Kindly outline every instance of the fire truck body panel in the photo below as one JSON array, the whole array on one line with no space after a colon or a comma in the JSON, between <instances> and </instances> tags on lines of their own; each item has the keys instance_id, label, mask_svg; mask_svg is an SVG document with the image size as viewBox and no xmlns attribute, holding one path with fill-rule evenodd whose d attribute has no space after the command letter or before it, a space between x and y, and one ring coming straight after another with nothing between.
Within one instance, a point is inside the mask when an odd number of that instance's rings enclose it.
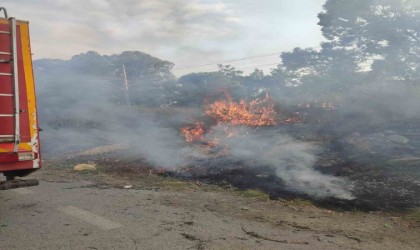
<instances>
[{"instance_id":1,"label":"fire truck body panel","mask_svg":"<svg viewBox=\"0 0 420 250\"><path fill-rule=\"evenodd\" d=\"M29 33L29 23L25 21L15 20L16 34L14 43L11 37L13 35L11 23L14 19L0 18L0 170L4 175L23 176L41 167L40 154L39 131L36 104L35 91ZM13 60L13 53L15 53L17 72L14 72L15 66ZM15 51L13 51L13 42L15 45ZM13 78L16 73L17 78Z\"/></svg>"}]
</instances>

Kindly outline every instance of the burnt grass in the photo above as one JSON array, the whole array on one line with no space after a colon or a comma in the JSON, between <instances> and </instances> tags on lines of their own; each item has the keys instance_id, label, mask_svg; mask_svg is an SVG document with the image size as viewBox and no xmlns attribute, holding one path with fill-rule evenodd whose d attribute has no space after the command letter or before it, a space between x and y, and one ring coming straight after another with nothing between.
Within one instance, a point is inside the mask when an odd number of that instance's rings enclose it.
<instances>
[{"instance_id":1,"label":"burnt grass","mask_svg":"<svg viewBox=\"0 0 420 250\"><path fill-rule=\"evenodd\" d=\"M413 165L390 163L390 159L400 158L408 154L413 155L420 155L420 144L409 135L414 134L420 134L420 126L413 126L413 124L420 124L419 120L409 124L389 124L385 127L368 127L360 125L350 124L348 129L337 123L348 121L348 118L329 123L311 124L300 124L258 129L268 129L291 135L298 140L315 142L321 144L324 149L320 154L315 169L325 174L348 178L354 185L353 194L356 198L352 200L343 200L332 197L318 199L288 188L281 179L276 176L272 168L264 166L256 166L249 162L231 161L223 159L199 162L181 171L172 172L168 173L170 176L224 186L228 185L240 189L258 189L268 194L271 199L290 199L301 198L309 200L316 205L330 209L370 211L398 211L420 207L420 179L418 162ZM411 139L416 145L407 146L399 150L385 151L380 154L373 154L358 150L343 140L347 136L360 131L365 134L385 130L390 128Z\"/></svg>"},{"instance_id":2,"label":"burnt grass","mask_svg":"<svg viewBox=\"0 0 420 250\"><path fill-rule=\"evenodd\" d=\"M204 183L235 187L241 190L252 189L260 190L268 194L271 199L284 199L288 200L299 198L310 200L315 205L329 209L351 211L351 210L370 211L399 211L420 206L420 185L412 179L405 179L398 176L391 176L378 172L378 169L372 167L368 168L350 163L343 166L336 165L337 172L336 176L345 176L354 182L355 188L352 192L356 198L353 200L343 200L332 197L317 199L306 194L297 192L288 188L281 179L276 176L273 170L267 167L253 167L245 166L243 163L235 162L228 168L207 167L205 172L202 167L198 168L191 167L186 171L167 172L169 176L187 180L196 180Z\"/></svg>"},{"instance_id":3,"label":"burnt grass","mask_svg":"<svg viewBox=\"0 0 420 250\"><path fill-rule=\"evenodd\" d=\"M181 180L194 181L226 187L232 187L240 190L253 189L262 191L268 194L271 199L281 199L290 200L298 198L310 200L314 205L334 210L353 211L399 211L417 207L420 207L420 183L417 177L411 173L418 171L417 166L411 167L407 173L407 166L402 166L398 168L394 166L388 166L381 161L365 163L355 162L346 155L339 155L336 145L331 145L332 150L326 150L322 156L319 164L314 168L325 174L345 177L351 180L355 187L352 194L357 198L353 200L342 200L331 197L316 199L306 194L297 192L288 188L280 178L276 176L274 170L266 166L256 166L244 161L230 161L224 158L217 158L200 162L196 162L190 166L175 170L167 170L160 176L165 177L173 177ZM131 154L125 155L121 152L114 152L101 155L72 157L59 160L59 164L52 162L56 166L60 165L66 168L79 163L92 162L104 167L104 171L120 174L129 173L133 178L149 174L153 167L143 159ZM324 162L335 162L325 166Z\"/></svg>"}]
</instances>

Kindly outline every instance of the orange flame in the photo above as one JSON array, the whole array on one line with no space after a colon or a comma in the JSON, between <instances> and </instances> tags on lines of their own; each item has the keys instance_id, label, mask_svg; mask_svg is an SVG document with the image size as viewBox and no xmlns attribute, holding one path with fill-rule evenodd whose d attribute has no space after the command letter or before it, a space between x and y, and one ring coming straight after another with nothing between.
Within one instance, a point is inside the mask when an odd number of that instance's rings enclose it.
<instances>
[{"instance_id":1,"label":"orange flame","mask_svg":"<svg viewBox=\"0 0 420 250\"><path fill-rule=\"evenodd\" d=\"M229 123L232 125L264 126L277 125L277 114L274 108L274 104L267 94L264 99L255 99L248 103L242 99L237 104L230 96L225 100L220 100L213 103L208 106L205 112L206 114L214 119L218 122Z\"/></svg>"},{"instance_id":2,"label":"orange flame","mask_svg":"<svg viewBox=\"0 0 420 250\"><path fill-rule=\"evenodd\" d=\"M235 102L232 97L226 94L226 99L217 101L206 106L205 114L214 119L218 125L222 123L235 126L239 125L243 125L255 127L260 126L269 126L281 124L285 124L303 122L303 118L301 118L297 112L293 117L288 117L285 119L278 119L279 116L275 110L274 103L267 92L265 98L257 98L247 103L243 98L239 102ZM181 132L187 142L204 141L204 136L206 132L205 125L201 122L197 122L193 125L190 125L182 128ZM228 137L235 135L235 131L229 128L229 125L224 132L225 132ZM218 141L216 137L212 142L206 142L210 145L217 145Z\"/></svg>"},{"instance_id":3,"label":"orange flame","mask_svg":"<svg viewBox=\"0 0 420 250\"><path fill-rule=\"evenodd\" d=\"M192 125L181 128L181 132L187 142L199 141L203 139L203 135L205 134L205 130L204 125L202 122L197 122L193 125Z\"/></svg>"}]
</instances>

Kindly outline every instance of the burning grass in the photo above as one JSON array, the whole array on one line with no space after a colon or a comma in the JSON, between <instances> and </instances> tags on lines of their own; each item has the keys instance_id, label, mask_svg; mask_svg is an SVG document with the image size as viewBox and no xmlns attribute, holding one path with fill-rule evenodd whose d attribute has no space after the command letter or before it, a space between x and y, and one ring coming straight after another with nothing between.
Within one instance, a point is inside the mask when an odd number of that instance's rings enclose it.
<instances>
[{"instance_id":1,"label":"burning grass","mask_svg":"<svg viewBox=\"0 0 420 250\"><path fill-rule=\"evenodd\" d=\"M298 141L294 138L272 129L261 129L271 127L275 127L291 124L300 123L304 121L299 112L285 112L281 115L276 111L274 102L266 92L265 98L258 98L248 101L242 99L235 101L231 96L226 94L224 99L218 100L210 104L205 105L204 113L211 122L205 123L197 120L193 125L189 125L181 128L181 133L190 146L205 148L204 153L200 157L208 162L218 159L227 159L227 163L232 160L246 162L245 166L252 165L256 168L265 166L274 171L274 176L283 180L284 184L297 192L308 194L318 197L330 196L348 200L354 199L350 192L352 185L343 178L325 175L313 169L316 158L315 154L316 148L309 142Z\"/></svg>"},{"instance_id":2,"label":"burning grass","mask_svg":"<svg viewBox=\"0 0 420 250\"><path fill-rule=\"evenodd\" d=\"M209 105L206 109L205 113L210 117L211 117L219 123L228 123L232 125L262 126L278 125L277 117L277 113L274 108L274 103L271 99L267 93L264 99L257 98L247 103L243 98L239 102L235 102L232 97L228 96L225 100L219 100Z\"/></svg>"},{"instance_id":3,"label":"burning grass","mask_svg":"<svg viewBox=\"0 0 420 250\"><path fill-rule=\"evenodd\" d=\"M207 126L202 122L198 121L191 125L181 128L181 133L187 142L201 142L206 141L205 135L214 127L223 124L227 124L224 129L226 136L232 136L235 134L235 130L230 128L237 126L259 127L302 122L304 119L297 117L288 117L285 119L281 120L278 113L275 109L275 104L268 94L263 98L257 98L247 102L246 100L242 99L237 102L229 95L227 93L225 99L221 99L205 106L204 114L213 121L212 125ZM216 137L214 142L206 142L210 144L217 144L218 141Z\"/></svg>"},{"instance_id":4,"label":"burning grass","mask_svg":"<svg viewBox=\"0 0 420 250\"><path fill-rule=\"evenodd\" d=\"M206 131L203 123L201 122L196 122L195 124L181 128L181 132L187 142L189 142L200 141L204 139L204 135Z\"/></svg>"}]
</instances>

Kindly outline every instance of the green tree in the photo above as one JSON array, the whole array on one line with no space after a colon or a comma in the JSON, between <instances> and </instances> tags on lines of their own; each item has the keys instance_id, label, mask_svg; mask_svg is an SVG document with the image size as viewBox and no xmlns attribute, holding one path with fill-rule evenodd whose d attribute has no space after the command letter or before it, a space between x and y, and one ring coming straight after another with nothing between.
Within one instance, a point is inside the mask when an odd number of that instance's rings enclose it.
<instances>
[{"instance_id":1,"label":"green tree","mask_svg":"<svg viewBox=\"0 0 420 250\"><path fill-rule=\"evenodd\" d=\"M257 81L261 81L264 77L264 73L263 70L257 69L255 69L248 77L249 79Z\"/></svg>"},{"instance_id":2,"label":"green tree","mask_svg":"<svg viewBox=\"0 0 420 250\"><path fill-rule=\"evenodd\" d=\"M164 105L168 98L172 89L176 77L172 74L171 69L173 68L174 64L168 61L161 60L139 51L126 51L118 55L113 55L108 57L114 66L114 75L119 79L114 83L118 86L123 86L124 77L122 71L124 65L127 78L129 85L130 98L134 104L139 104L149 106Z\"/></svg>"},{"instance_id":3,"label":"green tree","mask_svg":"<svg viewBox=\"0 0 420 250\"><path fill-rule=\"evenodd\" d=\"M297 48L290 52L281 54L282 63L271 73L272 77L279 79L287 86L301 86L295 90L315 99L325 96L334 96L340 99L342 95L347 95L350 90L358 86L380 81L389 83L397 81L408 83L417 83L419 78L419 57L420 51L419 47L420 7L419 2L414 0L376 0L356 1L328 0L324 6L323 12L319 14L319 24L327 41L321 44L321 50L305 49Z\"/></svg>"},{"instance_id":4,"label":"green tree","mask_svg":"<svg viewBox=\"0 0 420 250\"><path fill-rule=\"evenodd\" d=\"M323 35L328 41L329 46L334 49L345 49L351 52L354 59L361 67L370 67L367 65L373 62L372 68L374 73L378 76L382 75L384 79L392 79L409 80L418 79L419 75L419 62L420 46L419 42L420 34L419 30L420 24L420 2L416 0L376 0L354 1L328 0L324 6L324 12L319 14L319 24L322 28Z\"/></svg>"}]
</instances>

